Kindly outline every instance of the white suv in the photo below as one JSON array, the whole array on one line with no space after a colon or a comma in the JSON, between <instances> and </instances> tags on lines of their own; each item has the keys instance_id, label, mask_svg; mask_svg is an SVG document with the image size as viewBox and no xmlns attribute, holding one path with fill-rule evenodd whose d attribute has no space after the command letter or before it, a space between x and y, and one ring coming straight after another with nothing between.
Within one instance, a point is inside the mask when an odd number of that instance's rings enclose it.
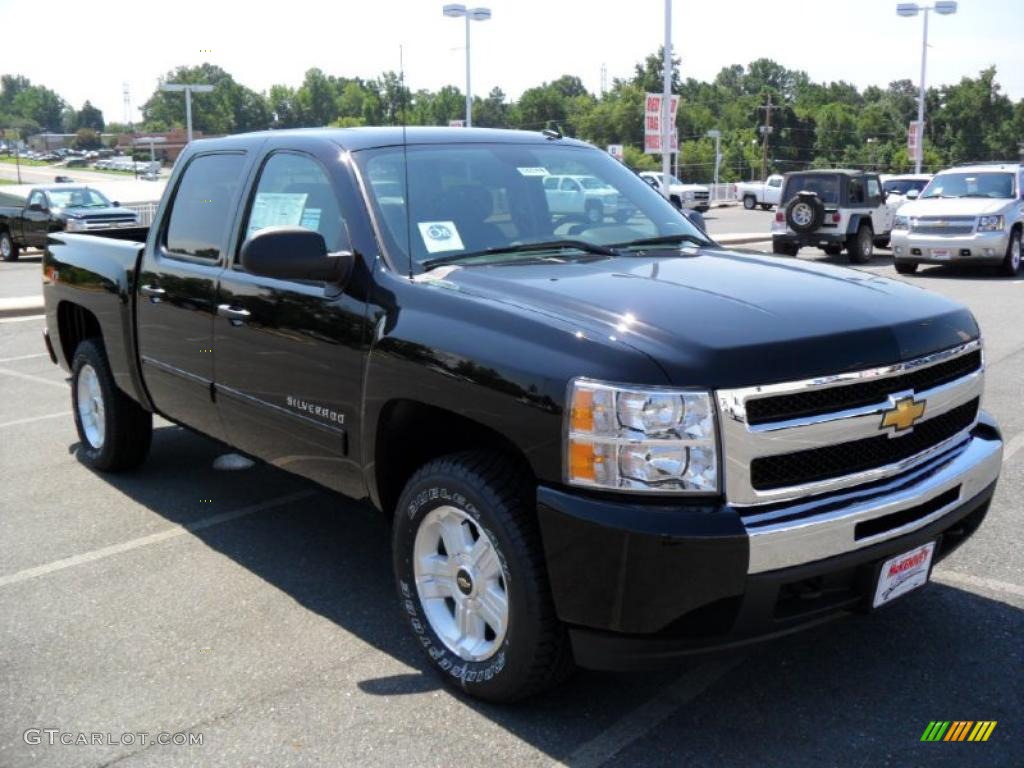
<instances>
[{"instance_id":1,"label":"white suv","mask_svg":"<svg viewBox=\"0 0 1024 768\"><path fill-rule=\"evenodd\" d=\"M979 264L998 265L1004 275L1013 276L1019 272L1021 264L1021 239L1024 222L1024 167L1019 163L993 163L958 167L938 173L917 199L901 206L895 220L892 241L896 270L903 274L913 274L920 264Z\"/></svg>"}]
</instances>

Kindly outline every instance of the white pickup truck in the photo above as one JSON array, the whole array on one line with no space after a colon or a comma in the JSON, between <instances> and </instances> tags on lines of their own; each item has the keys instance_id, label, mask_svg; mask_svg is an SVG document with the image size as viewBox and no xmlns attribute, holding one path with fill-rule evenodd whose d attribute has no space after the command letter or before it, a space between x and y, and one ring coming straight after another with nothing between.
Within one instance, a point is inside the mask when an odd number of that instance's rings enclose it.
<instances>
[{"instance_id":1,"label":"white pickup truck","mask_svg":"<svg viewBox=\"0 0 1024 768\"><path fill-rule=\"evenodd\" d=\"M583 215L590 223L598 223L604 220L606 216L616 216L618 209L619 195L616 189L595 176L585 175L551 175L545 175L543 185L550 212L554 214Z\"/></svg>"},{"instance_id":2,"label":"white pickup truck","mask_svg":"<svg viewBox=\"0 0 1024 768\"><path fill-rule=\"evenodd\" d=\"M710 209L710 189L706 186L698 184L687 184L670 174L669 181L670 200L680 209L689 209L704 212ZM639 175L660 192L662 191L662 173L652 171L643 171Z\"/></svg>"},{"instance_id":3,"label":"white pickup truck","mask_svg":"<svg viewBox=\"0 0 1024 768\"><path fill-rule=\"evenodd\" d=\"M752 210L759 204L763 210L769 210L772 206L779 205L783 181L783 175L770 175L766 181L746 182L739 182L734 185L734 196L737 201L741 201L745 209Z\"/></svg>"}]
</instances>

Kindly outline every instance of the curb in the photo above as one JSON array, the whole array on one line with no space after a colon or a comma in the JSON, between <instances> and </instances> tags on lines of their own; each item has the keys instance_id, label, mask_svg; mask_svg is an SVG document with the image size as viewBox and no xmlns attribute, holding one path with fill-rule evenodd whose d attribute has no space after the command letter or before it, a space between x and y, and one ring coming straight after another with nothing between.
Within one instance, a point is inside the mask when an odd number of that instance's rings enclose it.
<instances>
[{"instance_id":1,"label":"curb","mask_svg":"<svg viewBox=\"0 0 1024 768\"><path fill-rule=\"evenodd\" d=\"M42 296L31 296L0 298L0 318L15 317L38 314L44 313L44 304Z\"/></svg>"},{"instance_id":2,"label":"curb","mask_svg":"<svg viewBox=\"0 0 1024 768\"><path fill-rule=\"evenodd\" d=\"M771 234L752 233L715 235L715 233L708 233L711 238L716 242L722 245L739 245L767 241L771 240Z\"/></svg>"}]
</instances>

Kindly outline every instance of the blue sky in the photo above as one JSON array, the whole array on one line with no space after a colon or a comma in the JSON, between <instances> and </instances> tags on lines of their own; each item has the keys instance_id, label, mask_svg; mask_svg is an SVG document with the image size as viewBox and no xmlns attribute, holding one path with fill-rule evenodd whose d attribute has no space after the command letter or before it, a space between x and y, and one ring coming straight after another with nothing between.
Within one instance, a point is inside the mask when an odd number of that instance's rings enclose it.
<instances>
[{"instance_id":1,"label":"blue sky","mask_svg":"<svg viewBox=\"0 0 1024 768\"><path fill-rule=\"evenodd\" d=\"M0 46L0 73L18 72L54 88L77 107L88 97L103 110L108 120L123 119L122 83L128 81L136 108L152 93L158 76L177 64L217 63L250 88L264 90L277 81L297 85L306 69L317 66L332 74L371 77L398 66L400 44L404 49L407 82L414 88L464 84L464 22L442 17L442 0L387 0L224 3L183 0L170 4L101 5L87 13L79 2L0 0L0 19L4 20L4 44ZM722 67L764 56L807 71L816 82L843 79L863 86L919 76L922 20L896 17L894 0L674 0L673 42L685 75L710 80ZM662 43L663 0L634 0L629 3L577 0L482 0L494 11L492 20L473 24L473 91L481 95L497 84L512 97L530 86L566 73L579 75L591 90L598 91L602 63L611 78L629 76L633 64ZM1019 41L1024 24L1024 0L961 0L957 15L931 17L928 84L951 83L996 64L1004 91L1016 99L1024 98L1024 48Z\"/></svg>"}]
</instances>

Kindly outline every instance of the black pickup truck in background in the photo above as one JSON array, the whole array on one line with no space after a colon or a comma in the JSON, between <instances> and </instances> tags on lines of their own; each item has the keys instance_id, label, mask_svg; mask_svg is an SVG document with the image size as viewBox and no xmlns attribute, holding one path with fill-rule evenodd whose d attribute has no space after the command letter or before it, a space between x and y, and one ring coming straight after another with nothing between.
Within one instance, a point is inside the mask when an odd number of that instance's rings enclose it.
<instances>
[{"instance_id":1,"label":"black pickup truck in background","mask_svg":"<svg viewBox=\"0 0 1024 768\"><path fill-rule=\"evenodd\" d=\"M100 191L85 186L66 184L33 187L25 197L6 190L0 193L0 257L5 261L16 261L23 247L44 248L48 235L57 232L83 232L136 227L139 220L137 212L121 207L118 202L110 202Z\"/></svg>"},{"instance_id":2,"label":"black pickup truck in background","mask_svg":"<svg viewBox=\"0 0 1024 768\"><path fill-rule=\"evenodd\" d=\"M401 615L442 677L478 697L505 702L553 685L573 667L626 668L661 664L698 652L776 637L843 613L874 610L928 581L931 566L971 535L985 516L1001 468L1001 432L981 407L984 367L980 330L969 311L940 296L868 273L719 247L644 182L601 150L559 135L472 129L384 128L273 132L192 142L180 158L148 233L52 234L43 264L48 350L70 374L80 461L100 471L129 470L147 458L154 413L351 497L368 499L393 520L393 563ZM600 216L564 214L548 175L593 177L619 195Z\"/></svg>"}]
</instances>

